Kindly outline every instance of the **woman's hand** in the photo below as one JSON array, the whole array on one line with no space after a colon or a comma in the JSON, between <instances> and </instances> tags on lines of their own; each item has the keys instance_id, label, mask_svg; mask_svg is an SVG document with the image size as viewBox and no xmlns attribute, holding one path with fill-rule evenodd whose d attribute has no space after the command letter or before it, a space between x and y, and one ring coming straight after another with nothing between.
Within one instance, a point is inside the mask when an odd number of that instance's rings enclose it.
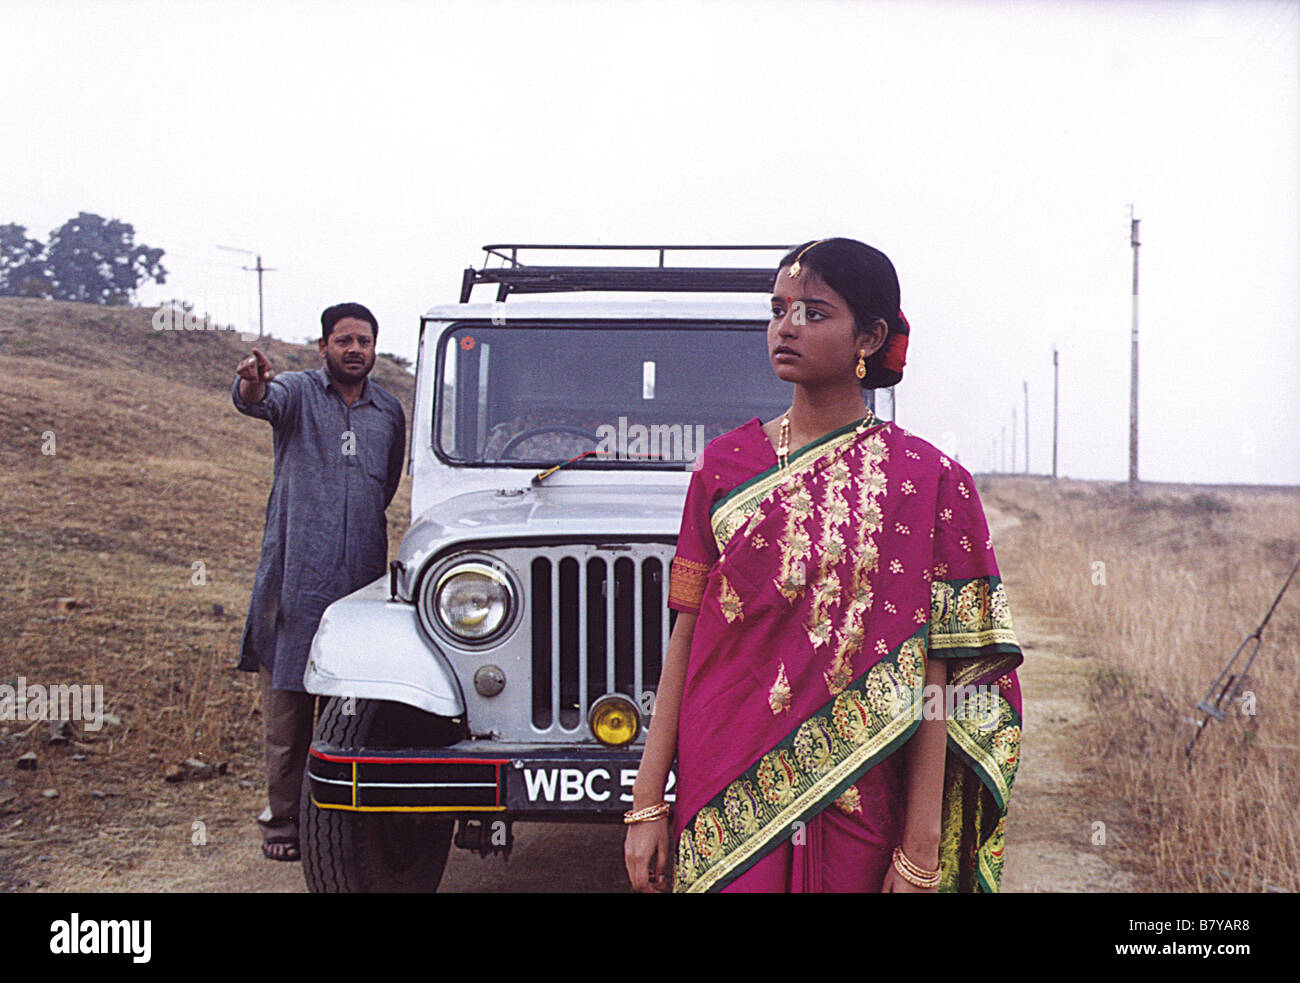
<instances>
[{"instance_id":1,"label":"woman's hand","mask_svg":"<svg viewBox=\"0 0 1300 983\"><path fill-rule=\"evenodd\" d=\"M666 817L655 821L629 823L625 844L625 863L633 889L645 893L663 893L669 889L669 821Z\"/></svg>"}]
</instances>

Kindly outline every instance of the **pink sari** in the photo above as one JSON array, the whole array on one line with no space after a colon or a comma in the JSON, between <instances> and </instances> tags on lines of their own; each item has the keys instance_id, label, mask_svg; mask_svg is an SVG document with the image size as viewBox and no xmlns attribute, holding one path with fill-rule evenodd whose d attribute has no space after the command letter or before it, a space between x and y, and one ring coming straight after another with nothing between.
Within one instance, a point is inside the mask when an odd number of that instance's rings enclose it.
<instances>
[{"instance_id":1,"label":"pink sari","mask_svg":"<svg viewBox=\"0 0 1300 983\"><path fill-rule=\"evenodd\" d=\"M708 444L690 484L670 582L669 607L698 615L683 694L678 739L674 890L682 891L878 891L903 828L907 779L899 749L939 703L922 689L927 657L948 659L950 686L973 687L949 697L941 856L945 871L940 890L998 890L1006 806L1018 759L1022 705L1014 669L1022 662L974 480L963 468L917 437L869 418L830 433L791 454L783 472L757 418Z\"/></svg>"}]
</instances>

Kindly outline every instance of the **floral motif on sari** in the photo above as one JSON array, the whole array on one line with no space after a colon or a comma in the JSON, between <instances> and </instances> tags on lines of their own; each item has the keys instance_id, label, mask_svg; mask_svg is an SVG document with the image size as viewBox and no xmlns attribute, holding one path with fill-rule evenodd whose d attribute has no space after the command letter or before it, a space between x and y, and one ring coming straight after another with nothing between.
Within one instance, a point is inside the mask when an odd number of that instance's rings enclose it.
<instances>
[{"instance_id":1,"label":"floral motif on sari","mask_svg":"<svg viewBox=\"0 0 1300 983\"><path fill-rule=\"evenodd\" d=\"M838 642L831 663L824 675L830 695L836 695L846 687L852 675L851 663L852 655L860 649L863 641L865 617L874 600L869 577L877 565L879 553L875 538L882 525L882 510L876 499L885 493L887 485L881 464L889 457L881 435L876 434L866 440L862 457L856 527L857 535L854 545L854 577L837 631ZM833 561L838 562L844 558L843 550L832 550ZM829 487L835 485L836 471L833 467ZM847 466L845 466L843 483L847 485Z\"/></svg>"},{"instance_id":2,"label":"floral motif on sari","mask_svg":"<svg viewBox=\"0 0 1300 983\"><path fill-rule=\"evenodd\" d=\"M773 714L788 713L792 696L790 684L786 674L784 663L780 663L777 679L772 685L769 691L769 705Z\"/></svg>"},{"instance_id":3,"label":"floral motif on sari","mask_svg":"<svg viewBox=\"0 0 1300 983\"><path fill-rule=\"evenodd\" d=\"M723 576L720 581L720 607L728 622L743 618L742 600Z\"/></svg>"},{"instance_id":4,"label":"floral motif on sari","mask_svg":"<svg viewBox=\"0 0 1300 983\"><path fill-rule=\"evenodd\" d=\"M859 790L855 787L849 787L840 797L835 800L834 805L842 812L847 815L851 815L862 812L861 796Z\"/></svg>"}]
</instances>

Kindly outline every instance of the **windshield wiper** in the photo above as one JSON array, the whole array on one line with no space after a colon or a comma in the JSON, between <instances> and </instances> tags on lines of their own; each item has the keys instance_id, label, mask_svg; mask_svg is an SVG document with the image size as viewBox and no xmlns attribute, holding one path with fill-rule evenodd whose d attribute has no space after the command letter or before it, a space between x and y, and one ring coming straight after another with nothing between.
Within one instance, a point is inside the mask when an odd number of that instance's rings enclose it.
<instances>
[{"instance_id":1,"label":"windshield wiper","mask_svg":"<svg viewBox=\"0 0 1300 983\"><path fill-rule=\"evenodd\" d=\"M602 453L596 450L589 450L542 471L533 476L530 483L534 486L540 485L543 480L555 472L585 458ZM651 458L659 460L668 460L663 455L637 454L625 454L618 456L615 460L626 460L632 458Z\"/></svg>"}]
</instances>

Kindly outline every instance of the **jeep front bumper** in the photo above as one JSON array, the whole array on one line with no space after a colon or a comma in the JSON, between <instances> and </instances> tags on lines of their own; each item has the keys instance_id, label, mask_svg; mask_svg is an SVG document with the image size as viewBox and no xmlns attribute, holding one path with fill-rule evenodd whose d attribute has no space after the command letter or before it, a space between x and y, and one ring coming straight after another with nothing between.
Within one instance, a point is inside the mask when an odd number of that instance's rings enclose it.
<instances>
[{"instance_id":1,"label":"jeep front bumper","mask_svg":"<svg viewBox=\"0 0 1300 983\"><path fill-rule=\"evenodd\" d=\"M500 813L517 820L585 821L620 821L623 812L631 808L632 791L642 751L640 746L615 751L598 745L546 746L501 744L469 741L443 748L380 750L339 748L317 741L311 747L307 766L313 803L320 808L365 812L440 812L454 814ZM674 776L670 773L666 800L673 801Z\"/></svg>"}]
</instances>

